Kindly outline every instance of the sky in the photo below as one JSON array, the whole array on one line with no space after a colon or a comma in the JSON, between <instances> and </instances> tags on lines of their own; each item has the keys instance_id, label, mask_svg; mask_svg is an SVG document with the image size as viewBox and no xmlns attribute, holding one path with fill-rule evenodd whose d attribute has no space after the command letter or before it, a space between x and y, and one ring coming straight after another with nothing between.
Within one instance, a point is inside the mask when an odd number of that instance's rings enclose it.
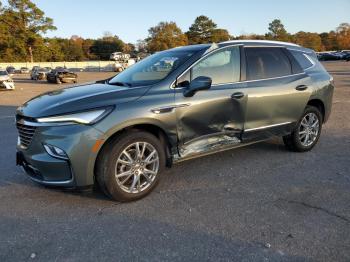
<instances>
[{"instance_id":1,"label":"sky","mask_svg":"<svg viewBox=\"0 0 350 262\"><path fill-rule=\"evenodd\" d=\"M57 30L47 34L47 36L69 37L73 35L78 35L84 38L98 38L103 36L104 32L110 32L114 35L118 35L124 42L136 43L137 40L147 37L149 28L156 25L161 21L174 21L185 33L198 15L205 15L212 19L220 28L227 29L231 35L249 34L250 33L263 34L267 32L269 22L276 18L281 20L288 32L293 33L300 31L319 32L317 33L333 30L342 22L350 22L350 0L298 0L288 1L266 0L246 0L242 1L226 0L175 0L171 1L161 0L68 0L51 1L47 0L32 0L36 5L45 12L47 16L53 18Z\"/></svg>"}]
</instances>

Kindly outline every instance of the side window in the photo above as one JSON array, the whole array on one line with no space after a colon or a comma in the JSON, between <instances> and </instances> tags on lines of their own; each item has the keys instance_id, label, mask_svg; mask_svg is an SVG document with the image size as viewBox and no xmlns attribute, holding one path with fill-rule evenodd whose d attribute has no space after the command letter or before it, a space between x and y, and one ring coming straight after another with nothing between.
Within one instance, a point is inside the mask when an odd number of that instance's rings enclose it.
<instances>
[{"instance_id":1,"label":"side window","mask_svg":"<svg viewBox=\"0 0 350 262\"><path fill-rule=\"evenodd\" d=\"M200 76L206 76L212 78L212 85L236 82L240 80L240 50L238 46L225 48L212 54L205 58L193 67L191 71L191 80L192 80Z\"/></svg>"},{"instance_id":2,"label":"side window","mask_svg":"<svg viewBox=\"0 0 350 262\"><path fill-rule=\"evenodd\" d=\"M307 54L305 54L302 52L297 51L293 50L289 50L290 52L295 58L299 64L304 70L314 65L313 64L307 57Z\"/></svg>"},{"instance_id":3,"label":"side window","mask_svg":"<svg viewBox=\"0 0 350 262\"><path fill-rule=\"evenodd\" d=\"M246 47L245 50L246 55L247 71L247 80L254 80L270 78L285 76L292 74L292 67L290 62L288 58L284 53L281 48L269 47Z\"/></svg>"}]
</instances>

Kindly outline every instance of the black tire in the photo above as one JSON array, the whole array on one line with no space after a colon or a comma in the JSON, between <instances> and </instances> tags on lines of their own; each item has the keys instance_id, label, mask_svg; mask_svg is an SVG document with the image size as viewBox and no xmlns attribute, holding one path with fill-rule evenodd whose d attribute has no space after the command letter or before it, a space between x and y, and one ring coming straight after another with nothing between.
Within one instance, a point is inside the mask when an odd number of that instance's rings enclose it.
<instances>
[{"instance_id":1,"label":"black tire","mask_svg":"<svg viewBox=\"0 0 350 262\"><path fill-rule=\"evenodd\" d=\"M97 160L96 173L96 180L100 187L105 194L116 201L125 202L133 201L144 197L152 191L158 184L161 174L165 168L166 158L164 147L158 138L151 134L140 130L130 130L132 131L125 132L121 134L102 149ZM117 160L121 155L124 149L128 148L128 146L140 141L148 143L154 147L158 154L159 163L158 167L158 171L154 178L153 182L149 183L149 186L142 191L138 192L126 192L118 183L115 174ZM133 175L130 179L134 179Z\"/></svg>"},{"instance_id":2,"label":"black tire","mask_svg":"<svg viewBox=\"0 0 350 262\"><path fill-rule=\"evenodd\" d=\"M323 119L323 117L320 111L317 107L311 106L307 106L303 114L299 120L295 128L292 133L288 135L283 137L283 140L285 145L288 150L296 152L303 152L310 151L317 143L321 134ZM303 120L306 115L311 114L309 113L314 113L314 114L317 118L319 125L318 132L316 137L314 141L309 145L304 145L299 137L299 132L302 120Z\"/></svg>"}]
</instances>

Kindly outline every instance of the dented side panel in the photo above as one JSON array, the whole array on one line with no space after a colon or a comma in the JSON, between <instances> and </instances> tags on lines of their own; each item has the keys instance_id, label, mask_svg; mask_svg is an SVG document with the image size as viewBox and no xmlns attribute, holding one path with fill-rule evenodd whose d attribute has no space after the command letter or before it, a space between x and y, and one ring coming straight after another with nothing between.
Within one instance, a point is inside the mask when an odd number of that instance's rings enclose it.
<instances>
[{"instance_id":1,"label":"dented side panel","mask_svg":"<svg viewBox=\"0 0 350 262\"><path fill-rule=\"evenodd\" d=\"M190 104L186 107L180 107L176 109L177 127L179 145L178 145L180 157L185 157L190 154L200 153L214 147L215 148L224 143L235 144L240 142L240 135L244 126L244 119L246 103L246 96L236 100L231 97L235 92L244 92L245 83L232 84L213 86L209 90L197 92L193 97L184 97L181 89L176 89L176 104Z\"/></svg>"}]
</instances>

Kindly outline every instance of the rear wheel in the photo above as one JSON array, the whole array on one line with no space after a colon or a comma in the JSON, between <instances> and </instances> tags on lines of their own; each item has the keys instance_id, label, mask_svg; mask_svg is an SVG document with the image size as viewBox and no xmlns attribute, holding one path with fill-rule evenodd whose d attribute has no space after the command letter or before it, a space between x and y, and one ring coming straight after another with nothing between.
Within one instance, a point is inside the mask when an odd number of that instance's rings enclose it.
<instances>
[{"instance_id":1,"label":"rear wheel","mask_svg":"<svg viewBox=\"0 0 350 262\"><path fill-rule=\"evenodd\" d=\"M311 150L317 143L320 136L322 127L323 119L322 115L319 110L319 109L313 106L307 106L294 131L289 135L283 137L284 143L288 150L299 152L303 152Z\"/></svg>"},{"instance_id":2,"label":"rear wheel","mask_svg":"<svg viewBox=\"0 0 350 262\"><path fill-rule=\"evenodd\" d=\"M136 200L145 196L153 190L157 185L162 171L165 166L165 156L164 149L161 142L152 134L142 131L132 131L127 133L122 134L103 150L98 160L96 177L98 183L103 191L109 196L115 200L124 202Z\"/></svg>"}]
</instances>

